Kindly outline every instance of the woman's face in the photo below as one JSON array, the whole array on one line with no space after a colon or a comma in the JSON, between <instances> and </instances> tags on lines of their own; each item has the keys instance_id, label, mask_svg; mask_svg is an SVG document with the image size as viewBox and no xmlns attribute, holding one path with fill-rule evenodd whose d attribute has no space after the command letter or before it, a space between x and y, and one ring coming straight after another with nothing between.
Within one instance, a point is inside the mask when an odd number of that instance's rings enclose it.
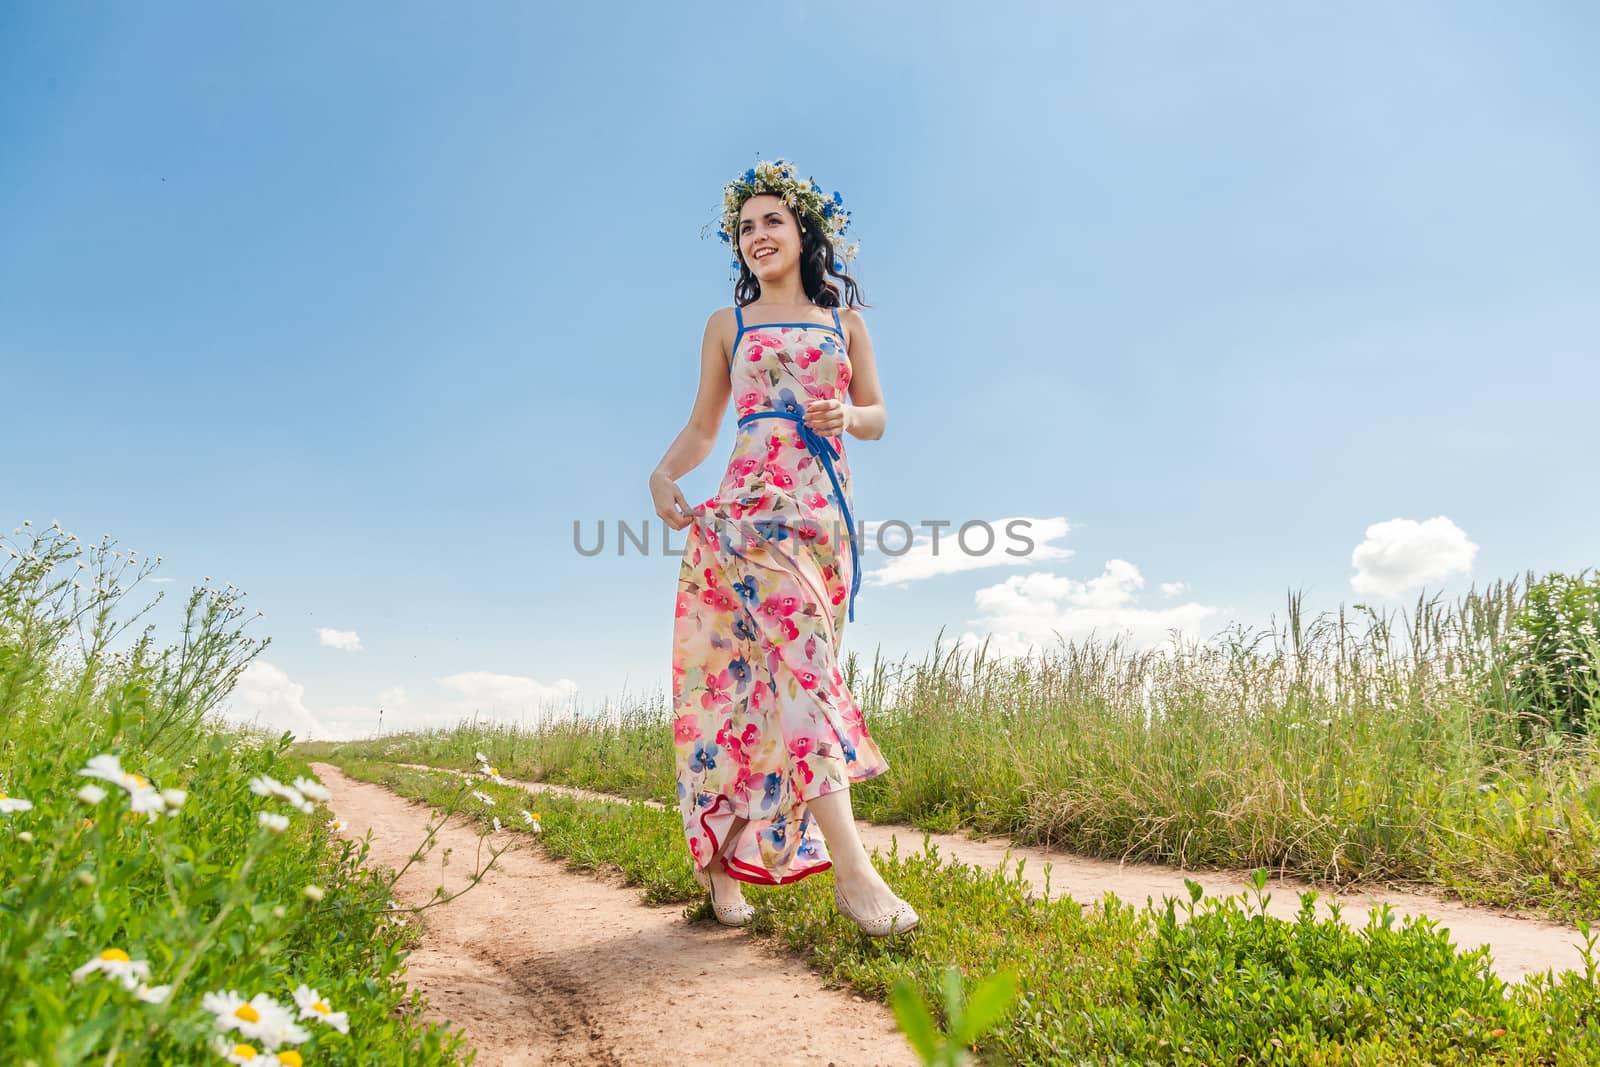
<instances>
[{"instance_id":1,"label":"woman's face","mask_svg":"<svg viewBox=\"0 0 1600 1067\"><path fill-rule=\"evenodd\" d=\"M780 197L772 194L759 194L749 198L741 208L738 237L742 258L752 272L764 279L778 276L798 263L802 248L801 238L793 216Z\"/></svg>"}]
</instances>

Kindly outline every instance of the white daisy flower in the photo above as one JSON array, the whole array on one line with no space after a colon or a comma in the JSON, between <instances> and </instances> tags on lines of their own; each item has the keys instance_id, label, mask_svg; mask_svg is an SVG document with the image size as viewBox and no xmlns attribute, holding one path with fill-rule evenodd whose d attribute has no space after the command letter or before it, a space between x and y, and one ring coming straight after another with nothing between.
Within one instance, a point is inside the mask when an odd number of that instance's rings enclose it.
<instances>
[{"instance_id":1,"label":"white daisy flower","mask_svg":"<svg viewBox=\"0 0 1600 1067\"><path fill-rule=\"evenodd\" d=\"M161 798L169 811L176 811L185 803L187 796L187 791L175 788L169 788L161 791Z\"/></svg>"},{"instance_id":2,"label":"white daisy flower","mask_svg":"<svg viewBox=\"0 0 1600 1067\"><path fill-rule=\"evenodd\" d=\"M328 891L319 885L309 885L299 891L305 894L307 900L319 900L328 895Z\"/></svg>"},{"instance_id":3,"label":"white daisy flower","mask_svg":"<svg viewBox=\"0 0 1600 1067\"><path fill-rule=\"evenodd\" d=\"M102 788L92 784L86 784L77 793L78 798L87 804L95 805L104 800L108 793Z\"/></svg>"},{"instance_id":4,"label":"white daisy flower","mask_svg":"<svg viewBox=\"0 0 1600 1067\"><path fill-rule=\"evenodd\" d=\"M539 816L525 809L521 809L520 813L525 822L530 826L533 832L541 832L542 828Z\"/></svg>"},{"instance_id":5,"label":"white daisy flower","mask_svg":"<svg viewBox=\"0 0 1600 1067\"><path fill-rule=\"evenodd\" d=\"M74 982L80 982L91 973L99 971L122 982L125 988L131 991L137 990L142 982L150 977L148 962L131 960L127 952L118 948L108 948L71 973Z\"/></svg>"},{"instance_id":6,"label":"white daisy flower","mask_svg":"<svg viewBox=\"0 0 1600 1067\"><path fill-rule=\"evenodd\" d=\"M142 776L124 770L120 763L119 757L113 754L101 754L90 759L85 767L78 772L81 775L108 781L131 793L137 790L150 788L150 782Z\"/></svg>"},{"instance_id":7,"label":"white daisy flower","mask_svg":"<svg viewBox=\"0 0 1600 1067\"><path fill-rule=\"evenodd\" d=\"M24 799L8 797L4 792L0 790L0 814L8 814L18 812L25 812L31 810L33 806L31 802Z\"/></svg>"},{"instance_id":8,"label":"white daisy flower","mask_svg":"<svg viewBox=\"0 0 1600 1067\"><path fill-rule=\"evenodd\" d=\"M144 1002L156 1004L163 1003L171 992L171 985L150 986L141 982L136 992L136 998Z\"/></svg>"},{"instance_id":9,"label":"white daisy flower","mask_svg":"<svg viewBox=\"0 0 1600 1067\"><path fill-rule=\"evenodd\" d=\"M334 1012L317 991L302 984L293 992L293 997L299 1009L299 1019L315 1019L345 1034L349 1032L347 1012Z\"/></svg>"},{"instance_id":10,"label":"white daisy flower","mask_svg":"<svg viewBox=\"0 0 1600 1067\"><path fill-rule=\"evenodd\" d=\"M269 1067L279 1062L272 1054L259 1052L254 1046L246 1043L236 1043L220 1036L215 1039L213 1047L218 1054L231 1063L256 1067Z\"/></svg>"},{"instance_id":11,"label":"white daisy flower","mask_svg":"<svg viewBox=\"0 0 1600 1067\"><path fill-rule=\"evenodd\" d=\"M317 801L328 801L331 797L331 793L319 782L314 779L310 779L303 777L297 777L291 786L305 796Z\"/></svg>"},{"instance_id":12,"label":"white daisy flower","mask_svg":"<svg viewBox=\"0 0 1600 1067\"><path fill-rule=\"evenodd\" d=\"M501 832L502 828L501 821L497 815L493 819L493 830L497 833Z\"/></svg>"},{"instance_id":13,"label":"white daisy flower","mask_svg":"<svg viewBox=\"0 0 1600 1067\"><path fill-rule=\"evenodd\" d=\"M261 776L251 780L250 789L259 796L275 796L285 800L294 807L304 812L310 813L314 808L297 788L285 785L270 776Z\"/></svg>"},{"instance_id":14,"label":"white daisy flower","mask_svg":"<svg viewBox=\"0 0 1600 1067\"><path fill-rule=\"evenodd\" d=\"M258 814L258 823L276 833L283 833L288 827L289 819L285 816L261 810Z\"/></svg>"},{"instance_id":15,"label":"white daisy flower","mask_svg":"<svg viewBox=\"0 0 1600 1067\"><path fill-rule=\"evenodd\" d=\"M488 805L492 806L496 803L490 796L480 791L473 791L472 796Z\"/></svg>"},{"instance_id":16,"label":"white daisy flower","mask_svg":"<svg viewBox=\"0 0 1600 1067\"><path fill-rule=\"evenodd\" d=\"M261 1041L269 1050L285 1044L298 1044L309 1040L310 1033L295 1022L292 1012L266 994L258 994L247 1002L236 992L229 990L218 993L206 993L202 999L202 1007L214 1015L217 1028L222 1031L236 1028L242 1036Z\"/></svg>"},{"instance_id":17,"label":"white daisy flower","mask_svg":"<svg viewBox=\"0 0 1600 1067\"><path fill-rule=\"evenodd\" d=\"M328 829L337 832L341 832L346 829L348 825L346 821L337 818L329 820L325 825Z\"/></svg>"},{"instance_id":18,"label":"white daisy flower","mask_svg":"<svg viewBox=\"0 0 1600 1067\"><path fill-rule=\"evenodd\" d=\"M475 752L475 758L482 764L488 764L488 757L480 752Z\"/></svg>"},{"instance_id":19,"label":"white daisy flower","mask_svg":"<svg viewBox=\"0 0 1600 1067\"><path fill-rule=\"evenodd\" d=\"M167 805L161 792L152 787L146 787L130 790L129 795L130 809L135 812L149 814L153 818L158 818L165 813Z\"/></svg>"}]
</instances>

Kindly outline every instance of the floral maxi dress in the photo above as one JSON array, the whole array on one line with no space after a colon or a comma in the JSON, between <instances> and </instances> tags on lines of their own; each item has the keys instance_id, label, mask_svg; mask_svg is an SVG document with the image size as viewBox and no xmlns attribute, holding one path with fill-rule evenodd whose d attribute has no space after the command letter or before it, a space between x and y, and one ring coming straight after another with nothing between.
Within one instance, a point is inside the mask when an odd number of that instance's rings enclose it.
<instances>
[{"instance_id":1,"label":"floral maxi dress","mask_svg":"<svg viewBox=\"0 0 1600 1067\"><path fill-rule=\"evenodd\" d=\"M851 537L849 472L841 437L822 437L799 422L811 400L845 398L852 370L836 308L833 324L781 323L747 326L736 306L738 324L729 373L739 421L732 454L716 496L695 507L679 575L673 640L674 732L678 802L690 853L698 867L705 868L738 819L748 820L722 857L724 869L736 879L759 884L784 884L831 867L825 843L806 804L813 799L883 773L889 769L838 669L841 634L859 577Z\"/></svg>"}]
</instances>

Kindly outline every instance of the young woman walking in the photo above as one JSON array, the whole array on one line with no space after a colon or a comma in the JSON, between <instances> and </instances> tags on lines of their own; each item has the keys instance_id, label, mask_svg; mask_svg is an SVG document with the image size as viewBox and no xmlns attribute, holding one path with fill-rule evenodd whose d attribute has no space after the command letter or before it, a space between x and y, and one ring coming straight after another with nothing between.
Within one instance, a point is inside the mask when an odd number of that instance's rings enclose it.
<instances>
[{"instance_id":1,"label":"young woman walking","mask_svg":"<svg viewBox=\"0 0 1600 1067\"><path fill-rule=\"evenodd\" d=\"M837 191L830 200L782 159L758 164L725 186L720 237L735 248L735 306L715 311L705 327L698 392L689 419L649 479L656 513L673 530L690 529L679 577L673 639L674 727L678 801L696 877L708 890L719 922L740 926L751 916L739 883L786 884L833 867L836 906L865 932L878 937L911 930L920 919L875 871L856 832L848 787L889 770L837 665L842 632L852 615L860 571L843 434L871 441L884 433L885 410L855 280L843 271L836 246L849 222ZM733 451L716 496L691 509L675 483L710 454L730 395L739 416Z\"/></svg>"}]
</instances>

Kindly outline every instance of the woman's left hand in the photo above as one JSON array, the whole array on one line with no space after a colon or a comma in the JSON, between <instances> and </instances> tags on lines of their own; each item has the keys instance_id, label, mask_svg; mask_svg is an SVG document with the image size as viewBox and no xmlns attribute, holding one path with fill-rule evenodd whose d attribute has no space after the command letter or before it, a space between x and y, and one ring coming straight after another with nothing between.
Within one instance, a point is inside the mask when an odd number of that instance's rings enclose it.
<instances>
[{"instance_id":1,"label":"woman's left hand","mask_svg":"<svg viewBox=\"0 0 1600 1067\"><path fill-rule=\"evenodd\" d=\"M805 423L818 433L829 436L838 436L848 431L852 411L851 406L837 399L823 399L810 402L806 408Z\"/></svg>"}]
</instances>

